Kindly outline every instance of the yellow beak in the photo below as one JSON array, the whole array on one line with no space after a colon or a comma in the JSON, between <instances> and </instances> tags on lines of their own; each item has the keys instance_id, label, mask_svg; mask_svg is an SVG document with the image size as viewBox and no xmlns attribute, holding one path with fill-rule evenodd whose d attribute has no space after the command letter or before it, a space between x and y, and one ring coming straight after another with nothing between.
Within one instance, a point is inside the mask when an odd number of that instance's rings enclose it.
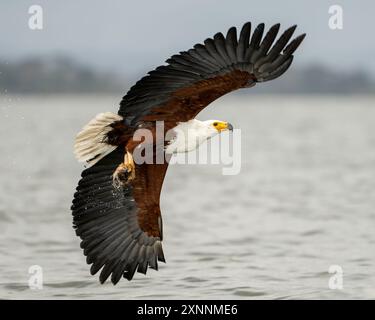
<instances>
[{"instance_id":1,"label":"yellow beak","mask_svg":"<svg viewBox=\"0 0 375 320\"><path fill-rule=\"evenodd\" d=\"M231 131L233 130L233 126L228 122L225 122L217 121L213 123L214 128L220 132L220 131L227 130Z\"/></svg>"}]
</instances>

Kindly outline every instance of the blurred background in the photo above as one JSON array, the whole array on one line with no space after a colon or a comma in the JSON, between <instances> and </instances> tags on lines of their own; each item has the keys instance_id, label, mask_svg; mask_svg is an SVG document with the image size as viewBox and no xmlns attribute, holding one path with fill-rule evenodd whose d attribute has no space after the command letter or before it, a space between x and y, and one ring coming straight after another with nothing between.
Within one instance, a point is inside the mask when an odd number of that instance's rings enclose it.
<instances>
[{"instance_id":1,"label":"blurred background","mask_svg":"<svg viewBox=\"0 0 375 320\"><path fill-rule=\"evenodd\" d=\"M196 298L200 299L227 298L375 298L374 256L375 154L375 45L371 34L375 4L368 0L360 2L319 0L314 2L293 0L235 1L105 1L21 1L0 3L0 131L1 135L0 236L0 298L82 298ZM297 23L296 34L307 33L306 39L297 51L292 67L280 78L248 90L232 93L216 101L199 115L200 119L226 119L242 130L242 170L238 176L221 176L221 165L171 165L163 188L162 205L165 238L164 246L167 262L158 273L150 271L146 277L139 275L131 282L124 281L116 287L99 285L97 277L91 277L71 225L70 204L82 167L73 157L72 146L75 134L97 113L107 111L116 112L119 101L134 82L177 52L188 49L219 31L225 33L230 26L240 27L247 21L257 24L264 21L267 28L280 21L282 30ZM32 264L43 267L43 290L31 290L28 284ZM29 8L36 4L43 8L43 29L35 30L29 27ZM343 271L343 288L329 289L330 265L339 265ZM343 11L343 29L331 29L329 24L331 5L340 5Z\"/></svg>"},{"instance_id":2,"label":"blurred background","mask_svg":"<svg viewBox=\"0 0 375 320\"><path fill-rule=\"evenodd\" d=\"M298 56L298 66L286 74L284 80L260 87L251 92L295 93L374 93L375 53L375 43L371 40L372 18L375 7L371 1L362 1L360 5L347 1L335 1L321 0L310 3L306 1L288 0L281 2L266 0L259 3L252 1L218 2L214 0L173 2L168 0L157 3L142 1L130 4L126 1L110 1L105 5L100 1L68 1L63 3L44 1L36 3L43 8L43 30L30 30L28 23L29 17L28 10L34 1L22 1L2 3L0 27L2 31L0 63L2 74L0 81L1 88L9 93L27 93L114 92L123 93L133 82L177 52L188 49L219 31L224 32L233 25L240 27L249 20L255 25L263 21L269 27L278 21L284 29L293 24L298 24L297 33L307 32L308 39L304 44L304 52ZM330 30L328 23L330 16L328 9L334 5L341 5L343 11L344 29Z\"/></svg>"}]
</instances>

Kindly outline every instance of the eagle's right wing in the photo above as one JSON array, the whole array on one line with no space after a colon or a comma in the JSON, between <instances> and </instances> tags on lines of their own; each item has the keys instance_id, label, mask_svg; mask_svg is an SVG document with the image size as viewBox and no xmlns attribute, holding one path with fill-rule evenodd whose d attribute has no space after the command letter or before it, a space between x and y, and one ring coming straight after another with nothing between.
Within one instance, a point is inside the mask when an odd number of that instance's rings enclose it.
<instances>
[{"instance_id":1,"label":"eagle's right wing","mask_svg":"<svg viewBox=\"0 0 375 320\"><path fill-rule=\"evenodd\" d=\"M189 50L173 56L163 65L150 72L135 84L123 98L118 112L125 120L126 126L135 127L142 121L160 121L176 123L188 121L196 116L202 109L215 100L225 94L240 88L251 87L256 83L275 79L284 73L292 63L293 54L305 37L305 33L290 41L297 26L289 27L274 43L279 30L280 24L272 26L263 39L264 24L258 24L251 36L251 25L248 21L243 27L237 40L237 31L235 27L229 29L225 38L222 33L218 33L212 38L205 39L204 44L198 44Z\"/></svg>"}]
</instances>

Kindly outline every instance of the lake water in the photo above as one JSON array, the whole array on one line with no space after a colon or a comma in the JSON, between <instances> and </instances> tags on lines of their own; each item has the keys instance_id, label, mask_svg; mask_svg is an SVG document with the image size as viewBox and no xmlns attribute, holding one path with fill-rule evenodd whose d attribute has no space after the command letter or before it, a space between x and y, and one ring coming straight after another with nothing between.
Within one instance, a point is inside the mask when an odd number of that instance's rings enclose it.
<instances>
[{"instance_id":1,"label":"lake water","mask_svg":"<svg viewBox=\"0 0 375 320\"><path fill-rule=\"evenodd\" d=\"M375 99L368 97L309 97L285 96L277 97L243 96L238 94L224 97L202 112L198 119L226 119L242 132L242 167L239 175L229 176L222 175L222 165L170 165L164 185L161 203L164 226L164 252L168 263L160 265L159 271L149 270L146 276L136 273L133 281L121 280L117 287L109 283L100 286L97 276L91 276L73 230L70 208L72 198L82 167L73 157L72 146L75 133L98 112L117 110L119 96L57 96L37 97L1 95L0 100L1 161L0 208L0 299L135 299L139 298L218 299L308 299L375 298ZM43 290L31 290L28 285L29 269L33 264L43 268ZM342 267L343 289L329 289L329 268L332 264Z\"/></svg>"}]
</instances>

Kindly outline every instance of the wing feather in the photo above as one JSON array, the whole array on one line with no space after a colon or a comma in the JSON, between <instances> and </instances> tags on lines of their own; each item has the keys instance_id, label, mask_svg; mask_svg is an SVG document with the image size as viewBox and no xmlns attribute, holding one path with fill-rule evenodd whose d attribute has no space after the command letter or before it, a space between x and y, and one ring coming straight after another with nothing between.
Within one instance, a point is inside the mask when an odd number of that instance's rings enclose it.
<instances>
[{"instance_id":1,"label":"wing feather","mask_svg":"<svg viewBox=\"0 0 375 320\"><path fill-rule=\"evenodd\" d=\"M241 30L239 39L238 44L237 51L236 49L237 56L237 60L240 62L245 62L245 54L247 49L249 45L251 29L251 24L252 23L248 22L246 23L245 23Z\"/></svg>"},{"instance_id":2,"label":"wing feather","mask_svg":"<svg viewBox=\"0 0 375 320\"><path fill-rule=\"evenodd\" d=\"M231 66L232 62L227 52L226 47L226 41L222 33L218 32L220 33L215 34L214 39L215 46L220 56L224 61L224 65L227 66Z\"/></svg>"},{"instance_id":3,"label":"wing feather","mask_svg":"<svg viewBox=\"0 0 375 320\"><path fill-rule=\"evenodd\" d=\"M225 43L226 50L232 64L233 64L237 63L237 59L236 50L238 44L237 39L237 31L235 27L231 27L228 31L226 36Z\"/></svg>"}]
</instances>

